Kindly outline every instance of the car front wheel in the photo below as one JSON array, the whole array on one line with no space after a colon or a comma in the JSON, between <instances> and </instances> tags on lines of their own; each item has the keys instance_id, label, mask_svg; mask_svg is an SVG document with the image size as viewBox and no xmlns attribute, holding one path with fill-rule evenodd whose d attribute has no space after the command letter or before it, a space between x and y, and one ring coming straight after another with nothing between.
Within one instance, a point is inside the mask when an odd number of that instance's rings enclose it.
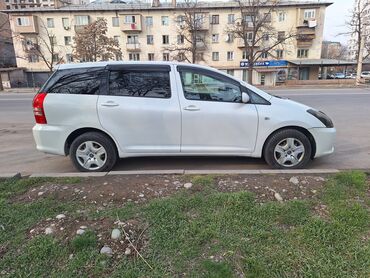
<instances>
[{"instance_id":1,"label":"car front wheel","mask_svg":"<svg viewBox=\"0 0 370 278\"><path fill-rule=\"evenodd\" d=\"M70 157L74 165L79 171L86 172L101 172L110 171L116 163L117 159L117 153L113 141L105 135L101 133L95 132L87 132L77 137L72 143L70 149Z\"/></svg>"},{"instance_id":2,"label":"car front wheel","mask_svg":"<svg viewBox=\"0 0 370 278\"><path fill-rule=\"evenodd\" d=\"M295 169L304 168L308 163L311 160L312 148L310 141L307 136L303 133L297 130L293 129L285 129L277 132L270 137L266 143L264 151L264 157L267 163L271 166L275 168L288 169Z\"/></svg>"}]
</instances>

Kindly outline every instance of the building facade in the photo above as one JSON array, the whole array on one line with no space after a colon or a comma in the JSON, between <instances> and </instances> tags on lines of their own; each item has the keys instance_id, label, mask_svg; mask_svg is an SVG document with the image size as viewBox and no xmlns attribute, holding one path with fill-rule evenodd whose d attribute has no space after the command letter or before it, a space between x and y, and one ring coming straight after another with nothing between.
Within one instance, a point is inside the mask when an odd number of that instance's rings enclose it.
<instances>
[{"instance_id":1,"label":"building facade","mask_svg":"<svg viewBox=\"0 0 370 278\"><path fill-rule=\"evenodd\" d=\"M105 18L108 23L108 36L112 37L118 41L122 50L123 56L116 59L145 61L152 60L170 60L175 59L170 51L166 50L168 46L182 43L179 34L180 25L176 19L185 12L175 0L170 3L162 3L155 1L151 3L111 4L106 3L56 8L39 8L15 10L9 11L10 19L13 32L16 36L15 45L18 66L26 68L30 71L38 72L47 71L45 64L40 58L30 56L28 48L36 47L39 39L47 33L55 35L54 45L60 50L59 55L63 57L63 62L73 62L73 38L79 29L99 18ZM271 24L276 32L294 32L298 34L285 43L283 49L276 49L276 56L263 55L256 65L256 69L253 73L253 84L272 85L288 78L295 79L318 79L318 67L300 67L300 61L320 59L321 55L325 14L325 9L331 3L314 1L305 2L297 1L282 1L270 16ZM243 43L240 39L231 37L227 31L230 24L235 24L234 19L241 18L240 10L235 2L216 2L199 3L197 9L206 17L202 27L206 43L198 63L208 65L227 72L243 80L247 80L246 55Z\"/></svg>"},{"instance_id":2,"label":"building facade","mask_svg":"<svg viewBox=\"0 0 370 278\"><path fill-rule=\"evenodd\" d=\"M4 1L4 8L8 10L13 10L29 8L51 7L60 7L68 5L81 5L88 4L90 0L2 0L0 1Z\"/></svg>"}]
</instances>

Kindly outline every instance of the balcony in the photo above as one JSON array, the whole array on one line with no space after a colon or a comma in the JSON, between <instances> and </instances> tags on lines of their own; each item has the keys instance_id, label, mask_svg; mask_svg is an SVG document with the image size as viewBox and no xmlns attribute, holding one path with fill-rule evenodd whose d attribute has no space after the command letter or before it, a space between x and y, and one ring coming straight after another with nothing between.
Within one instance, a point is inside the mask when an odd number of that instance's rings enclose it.
<instances>
[{"instance_id":1,"label":"balcony","mask_svg":"<svg viewBox=\"0 0 370 278\"><path fill-rule=\"evenodd\" d=\"M11 16L10 21L13 22L14 30L15 33L26 34L37 34L39 33L38 24L38 20L37 16L27 15L23 16Z\"/></svg>"},{"instance_id":2,"label":"balcony","mask_svg":"<svg viewBox=\"0 0 370 278\"><path fill-rule=\"evenodd\" d=\"M135 51L133 52L141 51L140 44L139 42L129 42L127 43L126 44L126 50L129 51Z\"/></svg>"},{"instance_id":3,"label":"balcony","mask_svg":"<svg viewBox=\"0 0 370 278\"><path fill-rule=\"evenodd\" d=\"M139 14L133 14L129 15L120 15L121 29L121 31L130 33L131 32L141 32L142 30L142 16Z\"/></svg>"},{"instance_id":4,"label":"balcony","mask_svg":"<svg viewBox=\"0 0 370 278\"><path fill-rule=\"evenodd\" d=\"M316 37L316 32L315 28L303 27L297 27L297 42L298 46L302 47L303 46L311 46L313 42L313 41Z\"/></svg>"}]
</instances>

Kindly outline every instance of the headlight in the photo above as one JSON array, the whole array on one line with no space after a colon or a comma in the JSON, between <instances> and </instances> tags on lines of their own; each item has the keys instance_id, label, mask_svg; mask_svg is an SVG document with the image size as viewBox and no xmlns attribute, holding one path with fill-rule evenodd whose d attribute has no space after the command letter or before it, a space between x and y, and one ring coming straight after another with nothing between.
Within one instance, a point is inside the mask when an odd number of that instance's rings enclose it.
<instances>
[{"instance_id":1,"label":"headlight","mask_svg":"<svg viewBox=\"0 0 370 278\"><path fill-rule=\"evenodd\" d=\"M311 109L310 109L306 111L315 117L319 120L328 128L333 128L334 126L334 125L331 119L324 113L323 112Z\"/></svg>"}]
</instances>

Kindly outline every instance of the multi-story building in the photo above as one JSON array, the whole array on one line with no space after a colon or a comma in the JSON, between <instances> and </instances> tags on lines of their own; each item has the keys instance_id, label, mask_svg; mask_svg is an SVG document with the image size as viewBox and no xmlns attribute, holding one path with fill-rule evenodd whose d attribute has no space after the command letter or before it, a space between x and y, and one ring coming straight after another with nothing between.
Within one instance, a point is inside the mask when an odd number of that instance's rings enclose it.
<instances>
[{"instance_id":1,"label":"multi-story building","mask_svg":"<svg viewBox=\"0 0 370 278\"><path fill-rule=\"evenodd\" d=\"M123 55L122 60L170 60L175 58L166 50L169 45L182 43L179 39L179 25L176 19L184 13L183 6L176 4L175 0L170 3L161 3L157 0L152 3L125 3L116 4L108 3L63 7L58 9L50 8L39 8L16 10L9 11L12 29L16 35L15 46L18 66L34 71L48 71L43 60L29 54L27 41L33 47L37 47L37 38L46 34L42 30L46 27L47 33L56 35L53 43L61 49L60 55L64 58L64 62L73 62L73 36L84 26L99 18L107 18L108 26L108 36L113 37L119 42ZM321 55L325 10L331 3L313 0L304 2L300 1L282 1L269 17L270 22L277 34L282 33L294 32L298 35L285 43L284 48L276 49L276 55L263 54L253 73L253 84L271 85L286 79L317 79ZM234 18L241 18L240 10L236 2L205 2L198 4L197 9L206 19L202 25L202 31L207 42L200 56L199 63L214 67L246 80L247 76L245 47L240 39L234 39L227 32L227 27L234 23Z\"/></svg>"},{"instance_id":2,"label":"multi-story building","mask_svg":"<svg viewBox=\"0 0 370 278\"><path fill-rule=\"evenodd\" d=\"M7 14L0 12L0 68L8 67L12 67L16 65L15 55L14 50L12 38L12 33L10 27L8 16ZM4 9L5 7L5 3L0 3L0 11Z\"/></svg>"},{"instance_id":3,"label":"multi-story building","mask_svg":"<svg viewBox=\"0 0 370 278\"><path fill-rule=\"evenodd\" d=\"M5 9L11 10L12 9L22 9L28 8L49 7L59 7L67 5L81 5L89 3L89 0L2 0L0 1L4 1L5 7Z\"/></svg>"}]
</instances>

